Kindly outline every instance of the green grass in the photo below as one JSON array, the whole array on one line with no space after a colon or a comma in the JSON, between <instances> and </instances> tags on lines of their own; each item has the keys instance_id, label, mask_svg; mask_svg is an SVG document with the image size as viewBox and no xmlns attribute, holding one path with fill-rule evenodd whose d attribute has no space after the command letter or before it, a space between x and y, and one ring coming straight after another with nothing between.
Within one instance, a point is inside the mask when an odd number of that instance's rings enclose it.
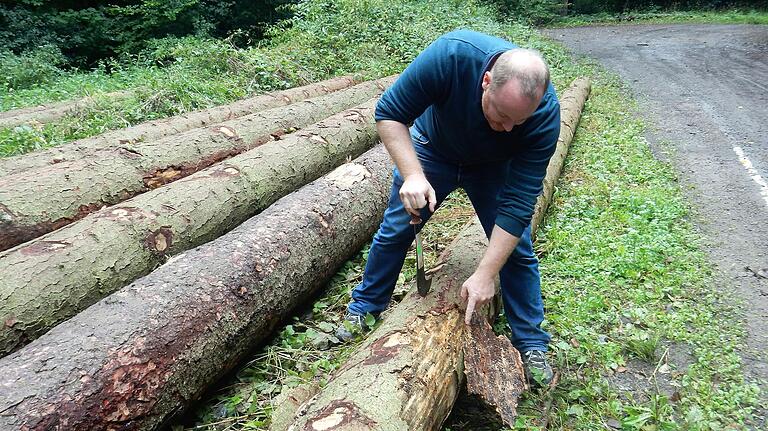
<instances>
[{"instance_id":1,"label":"green grass","mask_svg":"<svg viewBox=\"0 0 768 431\"><path fill-rule=\"evenodd\" d=\"M547 27L567 27L599 25L636 24L660 24L683 23L718 24L768 24L768 11L731 9L730 10L708 11L680 11L658 12L630 12L619 14L612 14L604 13L589 15L578 15L560 18Z\"/></svg>"}]
</instances>

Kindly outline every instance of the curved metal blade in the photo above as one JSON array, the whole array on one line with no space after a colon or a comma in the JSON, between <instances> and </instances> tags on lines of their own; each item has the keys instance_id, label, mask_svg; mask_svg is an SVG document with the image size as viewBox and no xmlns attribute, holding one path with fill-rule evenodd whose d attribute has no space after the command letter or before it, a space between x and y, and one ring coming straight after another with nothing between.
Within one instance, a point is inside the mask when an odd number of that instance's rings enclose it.
<instances>
[{"instance_id":1,"label":"curved metal blade","mask_svg":"<svg viewBox=\"0 0 768 431\"><path fill-rule=\"evenodd\" d=\"M424 262L422 245L421 238L416 225L414 225L414 229L416 240L417 268L417 291L422 296L426 296L430 289L432 280L426 278L426 272L424 266Z\"/></svg>"}]
</instances>

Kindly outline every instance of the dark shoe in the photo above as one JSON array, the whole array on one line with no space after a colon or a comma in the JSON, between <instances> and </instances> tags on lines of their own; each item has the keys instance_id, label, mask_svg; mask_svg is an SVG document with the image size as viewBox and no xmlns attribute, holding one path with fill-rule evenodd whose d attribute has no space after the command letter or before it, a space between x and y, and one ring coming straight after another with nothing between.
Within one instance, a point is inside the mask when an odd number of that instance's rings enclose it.
<instances>
[{"instance_id":1,"label":"dark shoe","mask_svg":"<svg viewBox=\"0 0 768 431\"><path fill-rule=\"evenodd\" d=\"M546 388L550 383L554 376L553 370L549 365L547 361L545 352L538 350L532 350L522 353L522 360L527 381L533 387Z\"/></svg>"},{"instance_id":2,"label":"dark shoe","mask_svg":"<svg viewBox=\"0 0 768 431\"><path fill-rule=\"evenodd\" d=\"M358 335L368 331L370 329L366 322L366 317L362 315L358 315L347 312L341 325L336 329L335 336L342 342L347 342L353 340Z\"/></svg>"}]
</instances>

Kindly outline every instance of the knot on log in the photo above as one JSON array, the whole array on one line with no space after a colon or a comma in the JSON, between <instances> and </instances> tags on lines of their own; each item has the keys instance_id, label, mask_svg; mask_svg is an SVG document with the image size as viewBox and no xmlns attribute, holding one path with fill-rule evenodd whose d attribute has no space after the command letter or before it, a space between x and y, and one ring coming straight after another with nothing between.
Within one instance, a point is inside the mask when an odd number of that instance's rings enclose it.
<instances>
[{"instance_id":1,"label":"knot on log","mask_svg":"<svg viewBox=\"0 0 768 431\"><path fill-rule=\"evenodd\" d=\"M361 430L372 429L377 423L361 413L358 407L354 403L344 400L335 400L329 404L314 417L305 424L304 431L329 431L341 428L355 430Z\"/></svg>"},{"instance_id":2,"label":"knot on log","mask_svg":"<svg viewBox=\"0 0 768 431\"><path fill-rule=\"evenodd\" d=\"M173 233L170 226L164 226L148 235L146 241L147 247L154 252L164 254L173 243Z\"/></svg>"},{"instance_id":3,"label":"knot on log","mask_svg":"<svg viewBox=\"0 0 768 431\"><path fill-rule=\"evenodd\" d=\"M370 353L368 357L363 363L363 365L381 364L387 362L397 356L402 347L410 344L410 336L406 333L400 331L396 331L385 336L374 342L370 348Z\"/></svg>"},{"instance_id":4,"label":"knot on log","mask_svg":"<svg viewBox=\"0 0 768 431\"><path fill-rule=\"evenodd\" d=\"M239 140L240 138L235 131L235 130L230 127L222 125L216 128L216 131L222 134L228 138L236 140Z\"/></svg>"},{"instance_id":5,"label":"knot on log","mask_svg":"<svg viewBox=\"0 0 768 431\"><path fill-rule=\"evenodd\" d=\"M333 182L336 187L343 190L350 190L359 182L371 177L370 171L363 165L355 163L348 163L341 166L327 175L327 179L332 182Z\"/></svg>"}]
</instances>

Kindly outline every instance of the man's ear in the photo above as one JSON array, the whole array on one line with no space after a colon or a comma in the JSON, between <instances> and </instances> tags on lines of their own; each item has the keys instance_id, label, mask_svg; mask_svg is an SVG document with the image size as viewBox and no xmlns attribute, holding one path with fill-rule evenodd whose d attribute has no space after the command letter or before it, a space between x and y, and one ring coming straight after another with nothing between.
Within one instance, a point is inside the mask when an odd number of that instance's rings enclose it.
<instances>
[{"instance_id":1,"label":"man's ear","mask_svg":"<svg viewBox=\"0 0 768 431\"><path fill-rule=\"evenodd\" d=\"M482 83L482 90L486 90L490 87L491 83L491 75L490 71L486 71L483 76Z\"/></svg>"}]
</instances>

